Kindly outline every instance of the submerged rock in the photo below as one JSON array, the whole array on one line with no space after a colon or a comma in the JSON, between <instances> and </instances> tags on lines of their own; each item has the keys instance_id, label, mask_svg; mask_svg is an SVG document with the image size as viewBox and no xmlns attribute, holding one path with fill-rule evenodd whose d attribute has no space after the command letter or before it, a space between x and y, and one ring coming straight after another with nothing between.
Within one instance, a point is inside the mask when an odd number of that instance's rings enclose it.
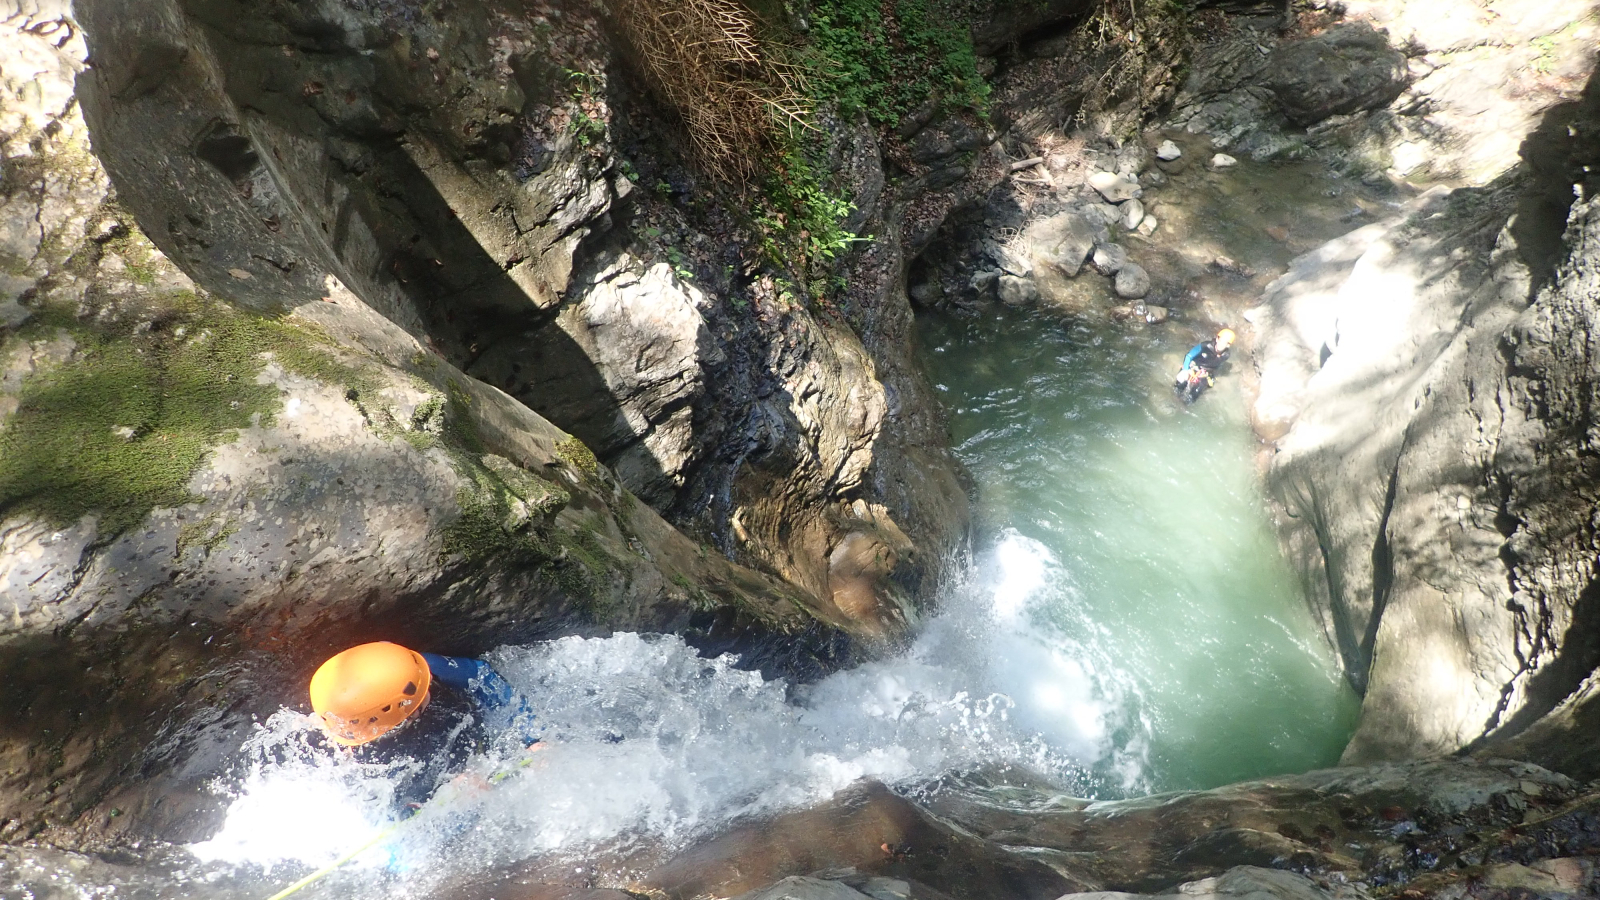
<instances>
[{"instance_id":1,"label":"submerged rock","mask_svg":"<svg viewBox=\"0 0 1600 900\"><path fill-rule=\"evenodd\" d=\"M1155 152L1156 159L1166 162L1170 162L1181 158L1183 155L1182 151L1175 142L1169 139L1162 142Z\"/></svg>"}]
</instances>

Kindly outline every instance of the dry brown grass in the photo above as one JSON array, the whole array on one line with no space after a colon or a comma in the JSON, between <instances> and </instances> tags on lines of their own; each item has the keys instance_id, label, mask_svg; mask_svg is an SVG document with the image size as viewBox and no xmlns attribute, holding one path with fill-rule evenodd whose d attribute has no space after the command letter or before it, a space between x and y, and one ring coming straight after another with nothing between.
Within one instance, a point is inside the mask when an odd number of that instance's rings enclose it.
<instances>
[{"instance_id":1,"label":"dry brown grass","mask_svg":"<svg viewBox=\"0 0 1600 900\"><path fill-rule=\"evenodd\" d=\"M781 49L759 38L755 16L734 0L609 0L615 21L636 55L636 62L654 89L682 118L691 148L703 166L713 174L733 182L743 182L759 172L781 129L807 127L808 111L800 68L780 58Z\"/></svg>"}]
</instances>

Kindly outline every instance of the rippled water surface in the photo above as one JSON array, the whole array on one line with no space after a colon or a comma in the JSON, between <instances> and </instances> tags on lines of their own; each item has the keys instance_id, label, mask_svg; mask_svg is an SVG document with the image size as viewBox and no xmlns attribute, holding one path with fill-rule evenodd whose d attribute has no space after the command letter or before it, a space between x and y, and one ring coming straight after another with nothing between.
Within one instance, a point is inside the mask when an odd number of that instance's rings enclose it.
<instances>
[{"instance_id":1,"label":"rippled water surface","mask_svg":"<svg viewBox=\"0 0 1600 900\"><path fill-rule=\"evenodd\" d=\"M977 478L983 527L991 540L1014 533L1036 543L1051 560L1051 575L1033 609L1033 626L1040 639L1078 655L1108 706L1105 719L1118 764L1138 763L1135 787L1146 790L1211 787L1255 776L1300 771L1334 763L1353 728L1359 703L1338 674L1274 541L1253 472L1251 440L1235 370L1189 409L1177 404L1167 383L1198 335L1178 323L1132 330L1070 322L1045 314L996 309L975 317L924 315L920 333L930 374L949 409L957 452Z\"/></svg>"}]
</instances>

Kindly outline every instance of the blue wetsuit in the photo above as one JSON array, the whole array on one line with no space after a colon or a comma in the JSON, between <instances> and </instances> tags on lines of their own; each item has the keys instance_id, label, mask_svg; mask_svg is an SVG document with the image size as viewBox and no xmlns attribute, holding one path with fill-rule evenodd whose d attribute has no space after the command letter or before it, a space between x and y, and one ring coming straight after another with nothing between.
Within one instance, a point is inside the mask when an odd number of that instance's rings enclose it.
<instances>
[{"instance_id":1,"label":"blue wetsuit","mask_svg":"<svg viewBox=\"0 0 1600 900\"><path fill-rule=\"evenodd\" d=\"M1184 358L1184 370L1195 364L1209 373L1216 371L1227 360L1229 353L1229 349L1218 350L1215 340L1210 340L1194 346Z\"/></svg>"},{"instance_id":2,"label":"blue wetsuit","mask_svg":"<svg viewBox=\"0 0 1600 900\"><path fill-rule=\"evenodd\" d=\"M536 717L528 701L486 662L475 659L420 653L428 665L433 682L467 694L484 714L488 726L496 732L515 731L527 745L540 740L533 725Z\"/></svg>"},{"instance_id":3,"label":"blue wetsuit","mask_svg":"<svg viewBox=\"0 0 1600 900\"><path fill-rule=\"evenodd\" d=\"M421 653L430 670L431 683L426 706L392 732L354 750L363 761L398 765L394 803L397 808L424 804L436 790L464 768L474 753L485 752L499 735L511 735L525 746L540 740L530 702L489 665L481 660Z\"/></svg>"}]
</instances>

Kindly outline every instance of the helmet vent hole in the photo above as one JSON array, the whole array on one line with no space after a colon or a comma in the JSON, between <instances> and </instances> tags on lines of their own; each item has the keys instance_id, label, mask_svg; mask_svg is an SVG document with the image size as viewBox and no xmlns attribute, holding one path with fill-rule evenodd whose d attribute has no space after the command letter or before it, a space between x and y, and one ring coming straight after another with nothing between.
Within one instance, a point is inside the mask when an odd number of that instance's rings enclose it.
<instances>
[{"instance_id":1,"label":"helmet vent hole","mask_svg":"<svg viewBox=\"0 0 1600 900\"><path fill-rule=\"evenodd\" d=\"M368 724L376 724L378 720L376 716L369 717Z\"/></svg>"},{"instance_id":2,"label":"helmet vent hole","mask_svg":"<svg viewBox=\"0 0 1600 900\"><path fill-rule=\"evenodd\" d=\"M393 707L393 704L389 704L384 706L381 711L386 713L392 711Z\"/></svg>"},{"instance_id":3,"label":"helmet vent hole","mask_svg":"<svg viewBox=\"0 0 1600 900\"><path fill-rule=\"evenodd\" d=\"M417 691L417 685L413 682L407 682L403 690L403 694L407 696L413 696Z\"/></svg>"}]
</instances>

